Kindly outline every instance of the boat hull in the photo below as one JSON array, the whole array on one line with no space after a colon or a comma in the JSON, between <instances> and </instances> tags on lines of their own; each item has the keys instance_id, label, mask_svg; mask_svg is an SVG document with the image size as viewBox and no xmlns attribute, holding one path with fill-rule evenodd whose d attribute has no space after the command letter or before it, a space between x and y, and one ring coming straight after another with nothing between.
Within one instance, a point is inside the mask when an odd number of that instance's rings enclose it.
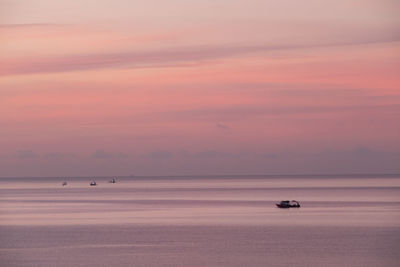
<instances>
[{"instance_id":1,"label":"boat hull","mask_svg":"<svg viewBox=\"0 0 400 267\"><path fill-rule=\"evenodd\" d=\"M275 205L279 208L300 208L300 205L285 205L277 204Z\"/></svg>"}]
</instances>

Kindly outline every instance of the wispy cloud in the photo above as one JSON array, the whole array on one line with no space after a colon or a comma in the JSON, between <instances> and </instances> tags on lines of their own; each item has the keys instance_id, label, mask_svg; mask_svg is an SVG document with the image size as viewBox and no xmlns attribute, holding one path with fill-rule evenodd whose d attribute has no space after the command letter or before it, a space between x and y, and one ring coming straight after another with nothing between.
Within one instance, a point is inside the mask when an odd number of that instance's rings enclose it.
<instances>
[{"instance_id":1,"label":"wispy cloud","mask_svg":"<svg viewBox=\"0 0 400 267\"><path fill-rule=\"evenodd\" d=\"M0 76L42 73L49 73L78 71L108 68L139 68L179 66L183 64L194 64L206 61L241 56L253 53L264 53L283 50L305 49L323 47L355 45L382 42L394 42L400 40L400 33L375 40L363 39L352 41L342 41L319 44L283 44L273 45L269 44L247 45L236 45L238 44L221 45L185 46L161 50L147 51L136 51L94 54L78 54L58 56L27 57L22 59L7 59L0 69Z\"/></svg>"},{"instance_id":2,"label":"wispy cloud","mask_svg":"<svg viewBox=\"0 0 400 267\"><path fill-rule=\"evenodd\" d=\"M19 29L26 28L46 28L57 27L61 27L70 26L70 24L65 24L47 23L21 23L19 24L0 24L0 30L3 29L16 29L21 28Z\"/></svg>"},{"instance_id":3,"label":"wispy cloud","mask_svg":"<svg viewBox=\"0 0 400 267\"><path fill-rule=\"evenodd\" d=\"M328 106L324 105L318 106L284 106L276 107L250 106L243 105L241 106L234 106L222 108L201 108L166 112L154 114L157 118L162 118L164 119L169 118L177 120L185 120L189 119L194 120L202 119L209 120L234 120L257 116L277 116L297 114L321 114L325 113L352 112L367 110L370 112L373 111L389 111L398 112L400 105L398 104L389 105L355 105L351 106L342 105Z\"/></svg>"},{"instance_id":4,"label":"wispy cloud","mask_svg":"<svg viewBox=\"0 0 400 267\"><path fill-rule=\"evenodd\" d=\"M230 127L226 125L219 123L217 123L216 126L221 129L226 130L230 129Z\"/></svg>"}]
</instances>

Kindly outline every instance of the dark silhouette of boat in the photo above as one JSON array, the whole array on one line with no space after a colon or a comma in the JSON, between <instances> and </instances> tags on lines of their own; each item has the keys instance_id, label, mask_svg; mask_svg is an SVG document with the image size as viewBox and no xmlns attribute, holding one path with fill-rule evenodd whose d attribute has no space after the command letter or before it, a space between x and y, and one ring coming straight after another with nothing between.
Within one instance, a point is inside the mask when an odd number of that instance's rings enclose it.
<instances>
[{"instance_id":1,"label":"dark silhouette of boat","mask_svg":"<svg viewBox=\"0 0 400 267\"><path fill-rule=\"evenodd\" d=\"M113 179L108 182L110 183L116 183L116 179L114 177Z\"/></svg>"},{"instance_id":2,"label":"dark silhouette of boat","mask_svg":"<svg viewBox=\"0 0 400 267\"><path fill-rule=\"evenodd\" d=\"M280 208L298 208L300 207L300 203L298 201L294 200L288 201L290 200L284 200L286 201L281 201L281 202L276 204L277 207Z\"/></svg>"},{"instance_id":3,"label":"dark silhouette of boat","mask_svg":"<svg viewBox=\"0 0 400 267\"><path fill-rule=\"evenodd\" d=\"M67 184L67 182L65 180L62 184L62 186L66 186Z\"/></svg>"},{"instance_id":4,"label":"dark silhouette of boat","mask_svg":"<svg viewBox=\"0 0 400 267\"><path fill-rule=\"evenodd\" d=\"M98 184L94 181L93 180L90 184L90 186L96 186Z\"/></svg>"}]
</instances>

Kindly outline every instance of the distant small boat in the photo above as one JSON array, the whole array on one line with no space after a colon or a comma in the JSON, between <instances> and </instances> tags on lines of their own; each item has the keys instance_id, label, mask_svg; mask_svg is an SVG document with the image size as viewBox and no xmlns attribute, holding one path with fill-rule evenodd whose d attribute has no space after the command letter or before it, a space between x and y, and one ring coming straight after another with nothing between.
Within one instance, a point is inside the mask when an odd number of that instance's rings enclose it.
<instances>
[{"instance_id":1,"label":"distant small boat","mask_svg":"<svg viewBox=\"0 0 400 267\"><path fill-rule=\"evenodd\" d=\"M67 182L65 180L62 184L62 186L66 186L67 184Z\"/></svg>"},{"instance_id":2,"label":"distant small boat","mask_svg":"<svg viewBox=\"0 0 400 267\"><path fill-rule=\"evenodd\" d=\"M116 183L116 179L114 177L113 179L108 182L110 183Z\"/></svg>"},{"instance_id":3,"label":"distant small boat","mask_svg":"<svg viewBox=\"0 0 400 267\"><path fill-rule=\"evenodd\" d=\"M281 201L281 202L276 204L277 207L280 208L298 208L300 207L300 203L299 202L295 200L290 201L288 200L284 200L286 201Z\"/></svg>"},{"instance_id":4,"label":"distant small boat","mask_svg":"<svg viewBox=\"0 0 400 267\"><path fill-rule=\"evenodd\" d=\"M90 186L96 186L98 184L94 181L93 180L90 184Z\"/></svg>"}]
</instances>

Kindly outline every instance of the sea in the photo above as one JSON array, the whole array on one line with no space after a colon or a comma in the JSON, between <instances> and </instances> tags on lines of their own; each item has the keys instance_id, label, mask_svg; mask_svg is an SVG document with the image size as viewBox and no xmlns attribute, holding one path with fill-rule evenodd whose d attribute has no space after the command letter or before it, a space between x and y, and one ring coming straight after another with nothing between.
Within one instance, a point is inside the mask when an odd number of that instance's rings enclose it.
<instances>
[{"instance_id":1,"label":"sea","mask_svg":"<svg viewBox=\"0 0 400 267\"><path fill-rule=\"evenodd\" d=\"M251 267L255 266L344 267L355 267L400 266L400 175L282 175L268 176L258 175L238 176L228 175L224 176L116 177L116 183L109 182L113 177L58 177L0 178L0 267L41 266L47 267L92 266L183 266L187 267L208 266L224 266ZM301 208L279 209L275 204L283 200L298 200ZM89 186L94 179L98 185Z\"/></svg>"}]
</instances>

